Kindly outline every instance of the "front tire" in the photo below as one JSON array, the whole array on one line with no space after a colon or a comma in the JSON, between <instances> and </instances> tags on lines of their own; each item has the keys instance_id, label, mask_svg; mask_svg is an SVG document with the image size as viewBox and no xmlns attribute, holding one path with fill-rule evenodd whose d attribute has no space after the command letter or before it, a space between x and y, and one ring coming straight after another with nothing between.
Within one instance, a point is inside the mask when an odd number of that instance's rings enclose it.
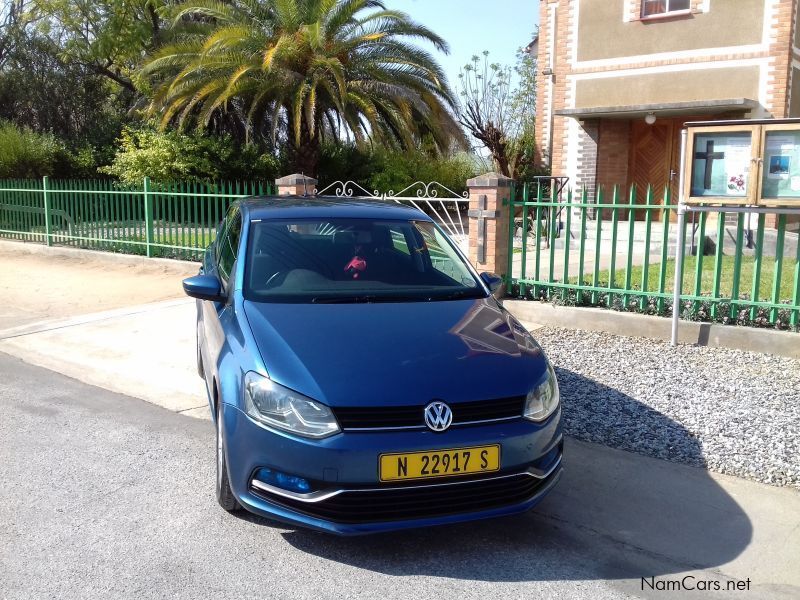
<instances>
[{"instance_id":1,"label":"front tire","mask_svg":"<svg viewBox=\"0 0 800 600\"><path fill-rule=\"evenodd\" d=\"M219 399L217 409L216 422L216 496L219 503L222 508L229 512L235 512L240 510L241 506L236 499L231 489L228 474L225 448L224 429L222 422L222 401Z\"/></svg>"}]
</instances>

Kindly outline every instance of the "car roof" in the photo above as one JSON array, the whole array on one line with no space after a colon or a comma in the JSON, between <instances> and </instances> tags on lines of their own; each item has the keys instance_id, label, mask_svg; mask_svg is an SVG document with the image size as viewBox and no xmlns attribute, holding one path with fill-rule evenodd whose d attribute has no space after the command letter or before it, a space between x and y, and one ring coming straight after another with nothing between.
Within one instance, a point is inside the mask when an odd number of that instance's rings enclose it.
<instances>
[{"instance_id":1,"label":"car roof","mask_svg":"<svg viewBox=\"0 0 800 600\"><path fill-rule=\"evenodd\" d=\"M416 208L389 200L329 197L275 196L259 196L240 200L246 218L250 220L294 218L354 218L400 220L432 220L424 213Z\"/></svg>"}]
</instances>

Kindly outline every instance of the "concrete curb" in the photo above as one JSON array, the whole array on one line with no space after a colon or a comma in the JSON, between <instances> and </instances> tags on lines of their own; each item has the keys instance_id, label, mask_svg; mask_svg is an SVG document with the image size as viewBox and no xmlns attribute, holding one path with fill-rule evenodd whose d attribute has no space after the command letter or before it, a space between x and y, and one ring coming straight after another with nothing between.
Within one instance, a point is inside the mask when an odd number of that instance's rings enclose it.
<instances>
[{"instance_id":1,"label":"concrete curb","mask_svg":"<svg viewBox=\"0 0 800 600\"><path fill-rule=\"evenodd\" d=\"M0 340L8 339L90 323L167 308L187 304L195 304L195 300L187 297L119 308L65 318L41 320L16 327L5 329L0 329Z\"/></svg>"},{"instance_id":2,"label":"concrete curb","mask_svg":"<svg viewBox=\"0 0 800 600\"><path fill-rule=\"evenodd\" d=\"M144 400L172 411L196 418L209 418L205 386L195 370L195 327L196 313L193 299L183 298L93 313L65 319L43 321L0 332L0 352L10 354L30 364L46 368L83 382Z\"/></svg>"},{"instance_id":3,"label":"concrete curb","mask_svg":"<svg viewBox=\"0 0 800 600\"><path fill-rule=\"evenodd\" d=\"M76 259L106 260L115 263L136 266L157 266L184 271L188 268L195 265L199 271L199 263L174 259L151 257L95 250L47 245L31 242L0 240L0 252L18 253L36 255L61 256Z\"/></svg>"},{"instance_id":4,"label":"concrete curb","mask_svg":"<svg viewBox=\"0 0 800 600\"><path fill-rule=\"evenodd\" d=\"M666 340L671 340L671 320L666 318L596 308L559 306L543 302L505 299L502 304L520 321L548 326L606 332L618 335ZM679 328L679 343L728 348L776 355L800 360L800 334L790 332L716 324L681 321Z\"/></svg>"}]
</instances>

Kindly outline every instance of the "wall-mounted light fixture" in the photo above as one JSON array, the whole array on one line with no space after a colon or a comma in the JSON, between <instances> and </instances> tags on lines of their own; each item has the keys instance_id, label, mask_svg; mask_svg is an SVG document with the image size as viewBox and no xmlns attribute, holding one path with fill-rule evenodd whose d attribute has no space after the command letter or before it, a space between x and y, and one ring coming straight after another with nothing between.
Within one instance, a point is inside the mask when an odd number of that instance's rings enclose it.
<instances>
[{"instance_id":1,"label":"wall-mounted light fixture","mask_svg":"<svg viewBox=\"0 0 800 600\"><path fill-rule=\"evenodd\" d=\"M657 118L655 114L653 112L649 112L645 117L645 121L647 125L652 125L656 122Z\"/></svg>"},{"instance_id":2,"label":"wall-mounted light fixture","mask_svg":"<svg viewBox=\"0 0 800 600\"><path fill-rule=\"evenodd\" d=\"M542 69L541 74L544 76L552 76L554 72L552 71L554 70L548 67L547 67Z\"/></svg>"}]
</instances>

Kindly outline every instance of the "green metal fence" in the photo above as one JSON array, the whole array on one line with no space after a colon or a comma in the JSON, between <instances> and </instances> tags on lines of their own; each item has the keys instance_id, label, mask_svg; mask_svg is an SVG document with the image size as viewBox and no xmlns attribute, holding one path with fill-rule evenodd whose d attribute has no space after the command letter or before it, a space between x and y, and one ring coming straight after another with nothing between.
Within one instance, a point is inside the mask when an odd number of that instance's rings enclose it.
<instances>
[{"instance_id":1,"label":"green metal fence","mask_svg":"<svg viewBox=\"0 0 800 600\"><path fill-rule=\"evenodd\" d=\"M275 193L273 185L262 182L222 182L213 184L192 182L156 184L145 178L140 186L125 186L110 180L50 180L46 177L40 180L0 180L0 238L11 239L126 253L197 260L215 236L216 228L233 200L249 196Z\"/></svg>"},{"instance_id":2,"label":"green metal fence","mask_svg":"<svg viewBox=\"0 0 800 600\"><path fill-rule=\"evenodd\" d=\"M796 329L800 326L800 251L797 218L784 214L771 215L734 213L734 209L713 214L701 213L688 222L680 236L675 223L676 210L667 188L657 195L653 188L647 188L643 204L637 204L637 189L598 190L596 202L589 202L586 192L566 192L562 198L540 185L528 184L512 191L509 224L509 294L522 298L535 298L573 305L598 306L665 316L671 313L677 243L681 239L685 249L682 272L681 316L686 319ZM773 228L767 220L776 219Z\"/></svg>"}]
</instances>

